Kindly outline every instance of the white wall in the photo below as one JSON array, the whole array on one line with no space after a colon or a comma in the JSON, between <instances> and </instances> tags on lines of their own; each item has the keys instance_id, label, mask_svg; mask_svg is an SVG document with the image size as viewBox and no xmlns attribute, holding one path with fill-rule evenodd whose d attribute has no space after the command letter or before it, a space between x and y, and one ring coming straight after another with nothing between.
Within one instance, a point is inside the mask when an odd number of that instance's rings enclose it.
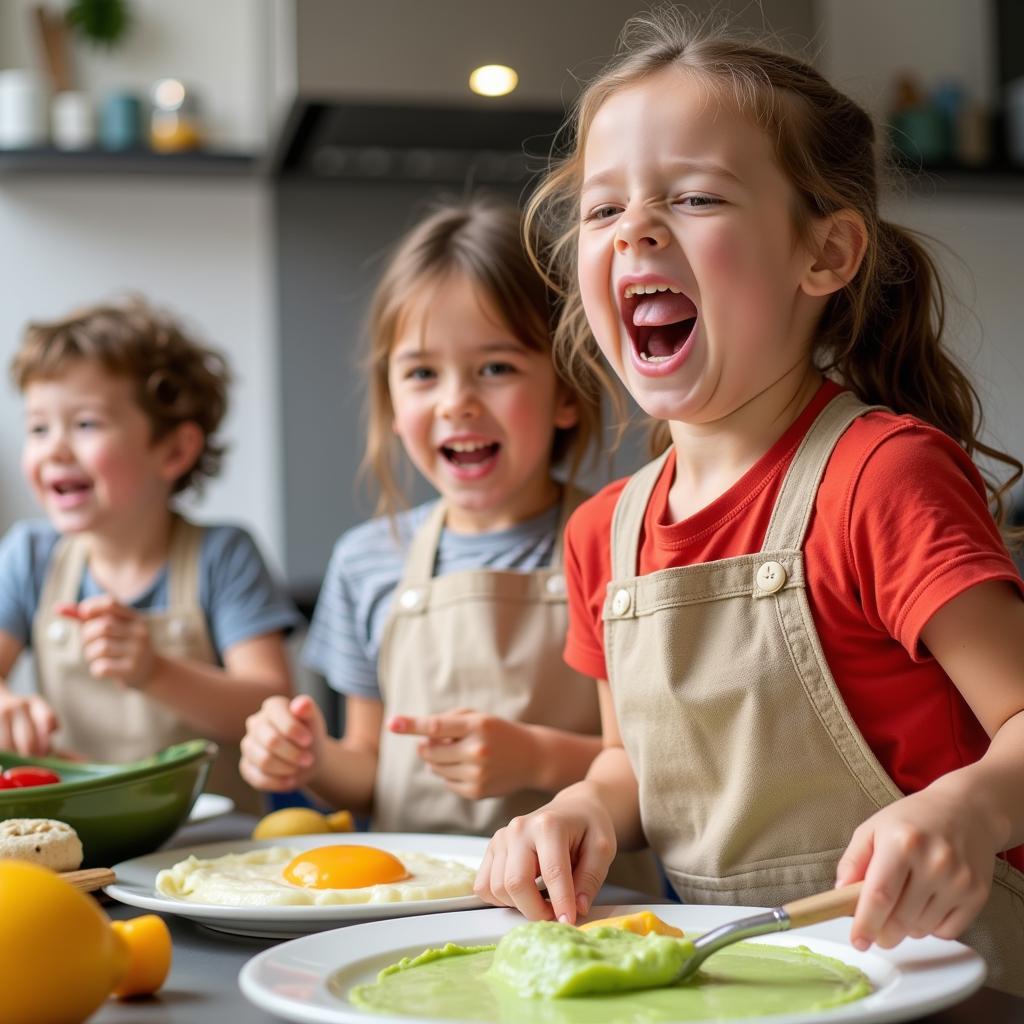
<instances>
[{"instance_id":1,"label":"white wall","mask_svg":"<svg viewBox=\"0 0 1024 1024\"><path fill-rule=\"evenodd\" d=\"M310 93L427 103L495 103L475 96L468 90L468 75L477 65L502 62L517 69L520 84L514 93L498 102L511 106L549 105L575 97L577 79L591 77L613 55L620 30L628 17L655 4L646 0L343 0L296 0L299 85ZM811 31L813 0L679 0L678 4L703 17L710 9L739 25L761 31L766 27L792 37L796 45L805 44Z\"/></svg>"},{"instance_id":2,"label":"white wall","mask_svg":"<svg viewBox=\"0 0 1024 1024\"><path fill-rule=\"evenodd\" d=\"M878 116L887 108L894 75L911 69L926 88L931 88L944 79L955 78L965 86L970 96L989 107L995 100L994 47L991 35L993 14L987 0L860 0L818 0L819 37L823 45L819 67L831 79L856 96Z\"/></svg>"},{"instance_id":3,"label":"white wall","mask_svg":"<svg viewBox=\"0 0 1024 1024\"><path fill-rule=\"evenodd\" d=\"M83 304L134 289L181 315L210 343L225 351L237 373L224 435L231 447L223 476L209 486L198 507L201 518L238 520L250 527L273 562L280 565L283 550L280 493L280 443L270 186L260 178L141 177L0 174L0 374L0 529L34 510L18 469L21 428L20 402L6 381L6 369L26 320L53 318ZM109 88L130 88L144 93L156 78L174 74L194 85L204 100L212 147L258 149L264 145L273 70L272 0L132 0L136 26L123 45L108 54L75 47L79 84L99 97ZM29 13L33 0L4 0L0 5L0 67L37 67L39 62Z\"/></svg>"},{"instance_id":4,"label":"white wall","mask_svg":"<svg viewBox=\"0 0 1024 1024\"><path fill-rule=\"evenodd\" d=\"M224 435L232 445L223 475L211 484L199 507L204 518L227 518L247 523L276 558L280 551L281 530L278 486L279 435L277 390L275 381L274 296L270 256L270 223L266 185L252 180L207 181L134 178L102 180L65 177L36 181L0 177L0 277L5 295L0 305L0 364L6 369L26 320L52 318L83 304L133 288L183 316L207 341L226 352L237 373ZM33 511L33 503L19 475L18 452L22 430L20 403L5 379L0 416L0 527Z\"/></svg>"},{"instance_id":5,"label":"white wall","mask_svg":"<svg viewBox=\"0 0 1024 1024\"><path fill-rule=\"evenodd\" d=\"M1024 188L1019 196L1006 200L981 196L939 195L925 199L906 199L886 205L886 216L920 231L943 244L931 246L958 302L950 311L948 341L968 368L982 399L988 437L996 446L1024 459L1024 352L1019 315L1024 257Z\"/></svg>"},{"instance_id":6,"label":"white wall","mask_svg":"<svg viewBox=\"0 0 1024 1024\"><path fill-rule=\"evenodd\" d=\"M887 216L934 237L942 246L932 248L962 305L951 317L949 341L970 368L983 399L990 440L1019 457L1024 456L1024 355L1019 316L1024 248L1024 181L1016 193L987 193L983 181L974 194L954 194L933 186L886 204ZM989 4L973 0L845 0L818 0L822 49L819 65L827 76L881 116L886 110L891 80L903 70L914 69L928 87L950 76L964 83L976 98L989 105L995 101L994 44Z\"/></svg>"},{"instance_id":7,"label":"white wall","mask_svg":"<svg viewBox=\"0 0 1024 1024\"><path fill-rule=\"evenodd\" d=\"M71 53L77 88L90 92L99 103L108 91L133 91L146 99L154 82L165 77L180 78L194 90L207 126L210 145L220 148L261 149L267 138L267 102L275 67L271 23L271 0L130 0L133 22L130 32L113 50L97 49L73 37ZM38 0L4 0L0 5L0 67L43 67L32 11ZM67 3L49 1L53 11L63 10Z\"/></svg>"}]
</instances>

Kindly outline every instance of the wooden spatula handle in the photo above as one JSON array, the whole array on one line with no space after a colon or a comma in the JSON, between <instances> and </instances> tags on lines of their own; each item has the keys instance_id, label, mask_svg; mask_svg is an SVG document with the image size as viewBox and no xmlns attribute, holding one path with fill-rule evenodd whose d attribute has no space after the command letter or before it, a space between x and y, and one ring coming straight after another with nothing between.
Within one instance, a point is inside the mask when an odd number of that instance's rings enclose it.
<instances>
[{"instance_id":1,"label":"wooden spatula handle","mask_svg":"<svg viewBox=\"0 0 1024 1024\"><path fill-rule=\"evenodd\" d=\"M97 890L116 881L116 874L110 868L93 868L59 873L60 877L71 884L82 892L89 892Z\"/></svg>"},{"instance_id":2,"label":"wooden spatula handle","mask_svg":"<svg viewBox=\"0 0 1024 1024\"><path fill-rule=\"evenodd\" d=\"M850 885L820 893L791 902L782 907L789 917L793 928L846 916L853 916L863 883L858 882Z\"/></svg>"}]
</instances>

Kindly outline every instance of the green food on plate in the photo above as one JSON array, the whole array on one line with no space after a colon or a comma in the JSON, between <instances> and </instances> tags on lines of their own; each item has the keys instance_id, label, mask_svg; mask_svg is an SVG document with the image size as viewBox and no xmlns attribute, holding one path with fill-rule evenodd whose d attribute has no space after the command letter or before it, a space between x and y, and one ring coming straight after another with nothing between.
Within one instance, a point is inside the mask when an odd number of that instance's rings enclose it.
<instances>
[{"instance_id":1,"label":"green food on plate","mask_svg":"<svg viewBox=\"0 0 1024 1024\"><path fill-rule=\"evenodd\" d=\"M376 982L351 988L346 997L357 1007L376 1013L456 1021L537 1022L544 1024L652 1024L669 1021L710 1020L823 1010L862 998L872 991L868 978L857 968L803 947L742 943L722 950L706 961L694 978L681 984L670 984L692 947L692 941L654 934L642 935L610 927L583 932L569 925L534 921L514 928L495 946L463 947L453 944L401 960L381 971Z\"/></svg>"},{"instance_id":2,"label":"green food on plate","mask_svg":"<svg viewBox=\"0 0 1024 1024\"><path fill-rule=\"evenodd\" d=\"M556 998L665 986L673 981L693 951L692 941L652 933L642 936L620 928L608 927L584 931L565 924L541 921L513 928L495 948L491 976L522 996Z\"/></svg>"}]
</instances>

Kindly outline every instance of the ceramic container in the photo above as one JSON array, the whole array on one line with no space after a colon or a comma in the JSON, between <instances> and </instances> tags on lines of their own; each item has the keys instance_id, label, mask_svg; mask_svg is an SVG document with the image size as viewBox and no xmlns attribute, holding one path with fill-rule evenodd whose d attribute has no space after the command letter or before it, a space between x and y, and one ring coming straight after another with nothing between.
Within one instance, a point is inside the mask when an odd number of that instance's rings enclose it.
<instances>
[{"instance_id":1,"label":"ceramic container","mask_svg":"<svg viewBox=\"0 0 1024 1024\"><path fill-rule=\"evenodd\" d=\"M149 758L125 764L103 764L66 761L54 758L27 758L4 752L0 753L0 769L21 765L38 765L56 771L63 781L49 785L0 790L0 818L50 818L66 822L78 831L84 850L83 867L105 866L155 850L184 822L204 785L218 747L207 740L199 739L172 746Z\"/></svg>"},{"instance_id":2,"label":"ceramic container","mask_svg":"<svg viewBox=\"0 0 1024 1024\"><path fill-rule=\"evenodd\" d=\"M9 69L0 72L0 149L20 149L40 147L47 143L47 97L42 81L34 72L24 69Z\"/></svg>"},{"instance_id":3,"label":"ceramic container","mask_svg":"<svg viewBox=\"0 0 1024 1024\"><path fill-rule=\"evenodd\" d=\"M116 92L106 96L100 108L99 125L99 141L102 148L111 151L121 151L140 148L142 141L142 105L138 96L130 93Z\"/></svg>"},{"instance_id":4,"label":"ceramic container","mask_svg":"<svg viewBox=\"0 0 1024 1024\"><path fill-rule=\"evenodd\" d=\"M88 94L80 91L66 90L55 94L51 102L51 133L54 146L59 149L70 151L90 149L95 144L95 120L92 99Z\"/></svg>"}]
</instances>

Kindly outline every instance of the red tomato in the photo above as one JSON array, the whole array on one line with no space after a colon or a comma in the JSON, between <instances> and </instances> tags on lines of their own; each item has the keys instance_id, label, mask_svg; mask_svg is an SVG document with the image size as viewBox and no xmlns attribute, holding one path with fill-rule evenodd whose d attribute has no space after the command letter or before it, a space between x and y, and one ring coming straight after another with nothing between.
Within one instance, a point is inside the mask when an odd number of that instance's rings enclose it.
<instances>
[{"instance_id":1,"label":"red tomato","mask_svg":"<svg viewBox=\"0 0 1024 1024\"><path fill-rule=\"evenodd\" d=\"M0 775L0 790L18 788L16 784Z\"/></svg>"},{"instance_id":2,"label":"red tomato","mask_svg":"<svg viewBox=\"0 0 1024 1024\"><path fill-rule=\"evenodd\" d=\"M52 784L60 782L61 778L56 772L42 767L24 765L6 769L1 777L8 782L9 786L4 788L21 788Z\"/></svg>"}]
</instances>

